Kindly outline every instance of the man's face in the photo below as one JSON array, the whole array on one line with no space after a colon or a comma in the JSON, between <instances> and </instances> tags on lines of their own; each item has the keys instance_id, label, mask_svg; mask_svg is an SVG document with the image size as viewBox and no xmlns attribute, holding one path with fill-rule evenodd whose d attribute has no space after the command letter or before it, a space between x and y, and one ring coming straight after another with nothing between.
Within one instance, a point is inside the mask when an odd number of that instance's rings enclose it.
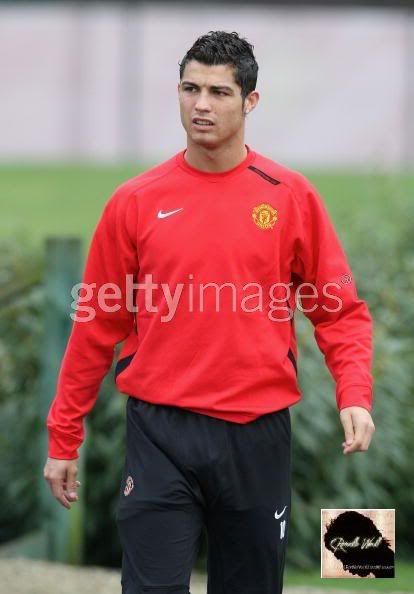
<instances>
[{"instance_id":1,"label":"man's face","mask_svg":"<svg viewBox=\"0 0 414 594\"><path fill-rule=\"evenodd\" d=\"M215 65L211 66L192 60L186 65L181 82L178 87L181 120L189 138L193 143L210 148L215 148L224 144L239 134L243 138L244 122L243 104L240 87L235 83L233 67L229 65Z\"/></svg>"}]
</instances>

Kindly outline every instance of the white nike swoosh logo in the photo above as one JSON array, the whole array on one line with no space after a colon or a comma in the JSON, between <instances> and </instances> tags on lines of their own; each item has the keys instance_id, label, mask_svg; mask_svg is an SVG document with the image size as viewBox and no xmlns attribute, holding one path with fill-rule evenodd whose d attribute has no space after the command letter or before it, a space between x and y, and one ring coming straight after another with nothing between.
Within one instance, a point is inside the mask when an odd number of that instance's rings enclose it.
<instances>
[{"instance_id":1,"label":"white nike swoosh logo","mask_svg":"<svg viewBox=\"0 0 414 594\"><path fill-rule=\"evenodd\" d=\"M286 509L287 506L286 505L280 514L277 513L277 509L275 513L275 518L278 519L280 519L283 515L285 513Z\"/></svg>"},{"instance_id":2,"label":"white nike swoosh logo","mask_svg":"<svg viewBox=\"0 0 414 594\"><path fill-rule=\"evenodd\" d=\"M174 214L184 209L182 208L180 208L173 211L165 212L161 211L163 210L158 211L157 218L162 219Z\"/></svg>"}]
</instances>

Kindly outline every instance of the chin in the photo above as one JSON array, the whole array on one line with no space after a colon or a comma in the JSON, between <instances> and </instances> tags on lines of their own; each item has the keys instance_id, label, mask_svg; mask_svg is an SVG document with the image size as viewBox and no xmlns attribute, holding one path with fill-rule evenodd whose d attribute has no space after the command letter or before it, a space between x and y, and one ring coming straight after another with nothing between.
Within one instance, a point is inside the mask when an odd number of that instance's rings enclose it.
<instances>
[{"instance_id":1,"label":"chin","mask_svg":"<svg viewBox=\"0 0 414 594\"><path fill-rule=\"evenodd\" d=\"M199 146L209 148L213 148L217 147L220 143L217 139L210 138L206 138L202 136L202 134L198 135L194 135L190 136L192 143Z\"/></svg>"}]
</instances>

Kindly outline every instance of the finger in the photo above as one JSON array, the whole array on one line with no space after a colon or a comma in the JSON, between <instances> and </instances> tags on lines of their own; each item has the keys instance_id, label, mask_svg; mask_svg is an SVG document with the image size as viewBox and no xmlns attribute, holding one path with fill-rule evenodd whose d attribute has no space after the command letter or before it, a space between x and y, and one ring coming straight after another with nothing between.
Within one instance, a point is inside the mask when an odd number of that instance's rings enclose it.
<instances>
[{"instance_id":1,"label":"finger","mask_svg":"<svg viewBox=\"0 0 414 594\"><path fill-rule=\"evenodd\" d=\"M69 469L67 473L67 479L66 483L65 492L66 497L70 500L75 500L78 498L77 491L77 482L76 478L77 474L77 468L75 467Z\"/></svg>"},{"instance_id":2,"label":"finger","mask_svg":"<svg viewBox=\"0 0 414 594\"><path fill-rule=\"evenodd\" d=\"M79 497L76 489L72 484L72 487L67 487L65 483L63 486L63 490L65 495L68 500L73 501L77 501Z\"/></svg>"},{"instance_id":3,"label":"finger","mask_svg":"<svg viewBox=\"0 0 414 594\"><path fill-rule=\"evenodd\" d=\"M367 451L370 445L373 435L375 428L372 422L367 425L365 432L361 449L363 451Z\"/></svg>"},{"instance_id":4,"label":"finger","mask_svg":"<svg viewBox=\"0 0 414 594\"><path fill-rule=\"evenodd\" d=\"M354 438L354 430L353 421L351 413L348 412L341 415L341 421L343 426L345 437L345 441L342 445L350 446L353 442Z\"/></svg>"},{"instance_id":5,"label":"finger","mask_svg":"<svg viewBox=\"0 0 414 594\"><path fill-rule=\"evenodd\" d=\"M356 440L350 445L346 445L344 448L343 452L344 454L348 454L353 453L360 450L360 445Z\"/></svg>"},{"instance_id":6,"label":"finger","mask_svg":"<svg viewBox=\"0 0 414 594\"><path fill-rule=\"evenodd\" d=\"M51 489L53 495L58 502L67 509L71 509L70 503L64 491L63 486L63 479L60 478L56 479L50 479L49 482Z\"/></svg>"},{"instance_id":7,"label":"finger","mask_svg":"<svg viewBox=\"0 0 414 594\"><path fill-rule=\"evenodd\" d=\"M64 483L63 484L63 491L66 498L70 501L74 502L78 500L79 496L76 489L68 487L66 482Z\"/></svg>"},{"instance_id":8,"label":"finger","mask_svg":"<svg viewBox=\"0 0 414 594\"><path fill-rule=\"evenodd\" d=\"M362 451L367 451L369 447L371 439L370 435L366 435L359 450Z\"/></svg>"},{"instance_id":9,"label":"finger","mask_svg":"<svg viewBox=\"0 0 414 594\"><path fill-rule=\"evenodd\" d=\"M363 443L365 438L366 427L364 422L363 424L359 423L356 427L354 441L353 445L354 443L355 445L357 450L361 449Z\"/></svg>"},{"instance_id":10,"label":"finger","mask_svg":"<svg viewBox=\"0 0 414 594\"><path fill-rule=\"evenodd\" d=\"M60 492L55 496L58 502L64 507L68 509L71 509L70 501L69 500L62 488Z\"/></svg>"},{"instance_id":11,"label":"finger","mask_svg":"<svg viewBox=\"0 0 414 594\"><path fill-rule=\"evenodd\" d=\"M360 451L362 446L362 439L361 434L356 432L354 437L354 441L349 445L345 445L344 452L344 454L352 453L358 451Z\"/></svg>"},{"instance_id":12,"label":"finger","mask_svg":"<svg viewBox=\"0 0 414 594\"><path fill-rule=\"evenodd\" d=\"M76 488L78 489L81 485L82 484L79 480L75 481ZM66 482L68 481L64 480L64 488L67 488L68 483Z\"/></svg>"},{"instance_id":13,"label":"finger","mask_svg":"<svg viewBox=\"0 0 414 594\"><path fill-rule=\"evenodd\" d=\"M364 420L359 420L356 418L356 422L354 435L354 439L351 445L345 447L344 453L352 453L358 451L365 451L365 447L366 439L368 431L368 423Z\"/></svg>"}]
</instances>

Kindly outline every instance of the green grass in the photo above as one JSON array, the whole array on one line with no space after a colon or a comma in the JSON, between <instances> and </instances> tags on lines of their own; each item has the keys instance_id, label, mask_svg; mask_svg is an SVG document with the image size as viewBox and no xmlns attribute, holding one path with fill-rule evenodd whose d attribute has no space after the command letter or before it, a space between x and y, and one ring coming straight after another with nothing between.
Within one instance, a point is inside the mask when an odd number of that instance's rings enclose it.
<instances>
[{"instance_id":1,"label":"green grass","mask_svg":"<svg viewBox=\"0 0 414 594\"><path fill-rule=\"evenodd\" d=\"M0 166L0 195L1 199L0 238L15 236L38 244L46 235L77 235L88 241L104 205L117 185L141 172L145 167L129 164L120 166L65 165L41 166ZM354 173L350 172L328 173L304 172L318 188L340 233L356 219L362 215L372 217L376 225L379 219L384 223L392 221L393 210L404 208L414 191L414 174L388 175L377 173Z\"/></svg>"},{"instance_id":2,"label":"green grass","mask_svg":"<svg viewBox=\"0 0 414 594\"><path fill-rule=\"evenodd\" d=\"M47 235L77 235L88 241L104 205L117 185L140 172L140 168L132 165L118 166L64 166L22 166L0 167L0 188L1 204L0 237L16 236L25 237L30 242L37 243Z\"/></svg>"},{"instance_id":3,"label":"green grass","mask_svg":"<svg viewBox=\"0 0 414 594\"><path fill-rule=\"evenodd\" d=\"M285 586L302 586L317 587L322 590L335 589L341 590L381 592L401 592L414 593L414 565L406 562L400 562L396 561L396 577L393 579L360 579L356 578L326 579L321 579L319 569L309 572L301 572L288 567L285 572Z\"/></svg>"}]
</instances>

